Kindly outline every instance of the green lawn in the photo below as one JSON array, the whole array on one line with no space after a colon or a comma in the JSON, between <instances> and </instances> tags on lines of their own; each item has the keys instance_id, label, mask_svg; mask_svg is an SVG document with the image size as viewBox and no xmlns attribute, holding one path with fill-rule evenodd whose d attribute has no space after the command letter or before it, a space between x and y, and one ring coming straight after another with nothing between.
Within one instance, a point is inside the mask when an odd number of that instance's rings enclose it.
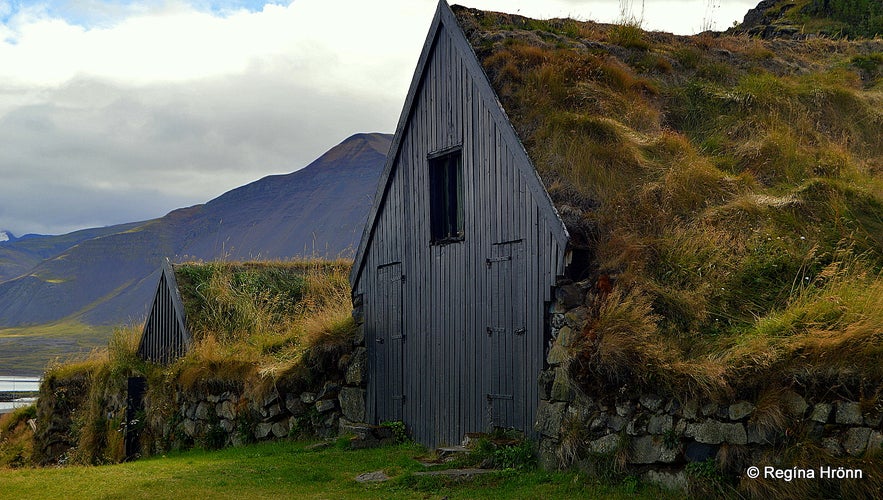
<instances>
[{"instance_id":1,"label":"green lawn","mask_svg":"<svg viewBox=\"0 0 883 500\"><path fill-rule=\"evenodd\" d=\"M414 444L367 450L349 451L333 447L318 451L307 450L308 443L276 442L213 452L193 451L146 459L124 464L90 467L70 467L35 469L0 469L0 498L126 498L170 498L195 500L229 498L492 498L550 499L555 498L679 498L633 481L616 486L602 485L576 473L561 473L501 471L460 482L414 476L413 472L426 469L415 459L426 452ZM385 483L361 484L353 479L360 473L384 470L393 479Z\"/></svg>"}]
</instances>

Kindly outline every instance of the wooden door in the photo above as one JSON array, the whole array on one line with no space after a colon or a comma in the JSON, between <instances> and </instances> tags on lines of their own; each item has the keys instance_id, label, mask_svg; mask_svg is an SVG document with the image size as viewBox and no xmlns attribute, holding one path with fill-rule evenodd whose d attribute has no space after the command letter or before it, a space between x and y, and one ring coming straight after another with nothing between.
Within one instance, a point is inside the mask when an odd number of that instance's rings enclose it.
<instances>
[{"instance_id":1,"label":"wooden door","mask_svg":"<svg viewBox=\"0 0 883 500\"><path fill-rule=\"evenodd\" d=\"M525 355L525 315L524 304L522 240L509 242L497 243L492 246L492 254L487 260L489 291L490 323L486 328L486 381L487 426L489 431L496 427L522 427L524 423L515 417L522 411L523 391L520 386L524 379L518 358Z\"/></svg>"},{"instance_id":2,"label":"wooden door","mask_svg":"<svg viewBox=\"0 0 883 500\"><path fill-rule=\"evenodd\" d=\"M380 421L389 421L402 420L405 397L403 393L403 372L404 338L402 324L402 291L403 277L400 263L392 263L378 268L377 273L378 294L380 301L374 339L376 371L375 398L377 406L377 414Z\"/></svg>"}]
</instances>

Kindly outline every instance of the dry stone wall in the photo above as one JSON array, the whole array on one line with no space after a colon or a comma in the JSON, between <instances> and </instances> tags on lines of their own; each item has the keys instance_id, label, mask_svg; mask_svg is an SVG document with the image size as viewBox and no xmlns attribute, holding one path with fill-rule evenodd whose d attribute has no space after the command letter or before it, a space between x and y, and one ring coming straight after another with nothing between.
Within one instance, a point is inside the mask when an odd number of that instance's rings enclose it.
<instances>
[{"instance_id":1,"label":"dry stone wall","mask_svg":"<svg viewBox=\"0 0 883 500\"><path fill-rule=\"evenodd\" d=\"M276 381L268 391L246 390L243 381L198 381L190 386L163 387L161 382L149 382L142 410L131 421L127 421L126 377L116 380L99 380L96 375L85 373L44 382L38 404L38 431L35 438L36 460L43 465L64 462L75 453L81 461L99 463L133 457L132 450L123 450L123 436L135 431L139 450L133 455L152 454L195 446L216 448L297 436L333 437L340 433L357 434L363 438L362 446L369 446L375 434L381 438L386 435L378 430L357 428L351 423L364 421L364 401L367 361L365 348L359 345L349 345L311 354L305 362L306 368ZM85 444L82 429L87 427L106 429L115 439L89 437ZM96 397L95 383L104 387ZM88 456L83 454L83 448L89 448Z\"/></svg>"},{"instance_id":2,"label":"dry stone wall","mask_svg":"<svg viewBox=\"0 0 883 500\"><path fill-rule=\"evenodd\" d=\"M658 478L661 470L668 470L665 482L682 487L686 479L682 472L686 464L714 459L720 461L724 451L740 450L738 454L730 453L726 460L734 471L770 459L786 440L794 441L795 435L824 449L833 457L857 457L883 448L883 408L852 401L784 389L773 398L764 402L741 400L725 403L690 399L684 400L652 394L631 395L626 387L616 393L589 396L574 386L568 374L569 350L580 334L588 310L585 306L592 289L591 283L561 282L556 290L556 301L551 305L549 315L552 338L547 350L548 369L539 376L541 400L534 428L540 436L540 460L544 467L554 469L581 463L590 467L592 461L613 457L620 463L648 472L650 479Z\"/></svg>"}]
</instances>

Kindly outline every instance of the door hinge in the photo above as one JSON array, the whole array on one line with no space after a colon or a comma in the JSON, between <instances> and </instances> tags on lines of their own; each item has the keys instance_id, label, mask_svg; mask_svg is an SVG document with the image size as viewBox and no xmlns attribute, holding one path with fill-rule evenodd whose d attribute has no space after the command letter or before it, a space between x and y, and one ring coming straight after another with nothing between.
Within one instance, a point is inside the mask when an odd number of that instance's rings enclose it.
<instances>
[{"instance_id":1,"label":"door hinge","mask_svg":"<svg viewBox=\"0 0 883 500\"><path fill-rule=\"evenodd\" d=\"M486 260L486 264L489 269L493 263L498 262L512 261L512 255L507 255L509 256L491 258L487 258Z\"/></svg>"}]
</instances>

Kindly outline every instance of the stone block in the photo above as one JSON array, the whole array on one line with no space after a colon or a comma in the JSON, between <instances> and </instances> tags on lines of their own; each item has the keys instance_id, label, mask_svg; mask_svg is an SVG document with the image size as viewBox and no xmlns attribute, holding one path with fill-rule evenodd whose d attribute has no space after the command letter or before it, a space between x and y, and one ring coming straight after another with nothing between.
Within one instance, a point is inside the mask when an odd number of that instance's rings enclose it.
<instances>
[{"instance_id":1,"label":"stone block","mask_svg":"<svg viewBox=\"0 0 883 500\"><path fill-rule=\"evenodd\" d=\"M336 408L336 399L323 399L316 402L315 405L316 410L320 413L325 413L332 410Z\"/></svg>"},{"instance_id":2,"label":"stone block","mask_svg":"<svg viewBox=\"0 0 883 500\"><path fill-rule=\"evenodd\" d=\"M315 402L316 398L316 393L310 392L304 392L300 394L300 399L303 403L307 404L311 404Z\"/></svg>"},{"instance_id":3,"label":"stone block","mask_svg":"<svg viewBox=\"0 0 883 500\"><path fill-rule=\"evenodd\" d=\"M677 457L677 450L667 448L660 437L648 436L641 436L631 440L630 447L629 462L637 464L649 464L658 462L669 463L674 462Z\"/></svg>"},{"instance_id":4,"label":"stone block","mask_svg":"<svg viewBox=\"0 0 883 500\"><path fill-rule=\"evenodd\" d=\"M617 434L609 434L597 439L589 442L589 450L594 453L603 454L609 454L614 452L618 449L620 441L620 436Z\"/></svg>"},{"instance_id":5,"label":"stone block","mask_svg":"<svg viewBox=\"0 0 883 500\"><path fill-rule=\"evenodd\" d=\"M592 432L597 432L602 430L606 428L608 419L606 413L603 412L591 419L589 425L589 430Z\"/></svg>"},{"instance_id":6,"label":"stone block","mask_svg":"<svg viewBox=\"0 0 883 500\"><path fill-rule=\"evenodd\" d=\"M677 436L684 436L686 429L688 423L686 419L680 419L677 423L674 428L674 431Z\"/></svg>"},{"instance_id":7,"label":"stone block","mask_svg":"<svg viewBox=\"0 0 883 500\"><path fill-rule=\"evenodd\" d=\"M718 404L711 402L713 403L707 403L703 405L700 410L702 416L707 417L716 415L718 412Z\"/></svg>"},{"instance_id":8,"label":"stone block","mask_svg":"<svg viewBox=\"0 0 883 500\"><path fill-rule=\"evenodd\" d=\"M566 370L560 367L555 370L555 377L551 392L551 400L556 401L561 401L572 402L575 396L575 391Z\"/></svg>"},{"instance_id":9,"label":"stone block","mask_svg":"<svg viewBox=\"0 0 883 500\"><path fill-rule=\"evenodd\" d=\"M236 410L235 406L232 402L228 400L224 400L217 404L215 408L217 416L226 419L231 420L235 420L236 416Z\"/></svg>"},{"instance_id":10,"label":"stone block","mask_svg":"<svg viewBox=\"0 0 883 500\"><path fill-rule=\"evenodd\" d=\"M852 425L861 425L864 420L861 411L860 404L855 402L837 402L836 409L835 420L837 424Z\"/></svg>"},{"instance_id":11,"label":"stone block","mask_svg":"<svg viewBox=\"0 0 883 500\"><path fill-rule=\"evenodd\" d=\"M336 399L339 393L341 387L338 383L331 381L326 381L321 390L316 397L317 400L330 399Z\"/></svg>"},{"instance_id":12,"label":"stone block","mask_svg":"<svg viewBox=\"0 0 883 500\"><path fill-rule=\"evenodd\" d=\"M559 465L555 441L548 439L541 439L538 449L538 461L541 468L548 471L554 471L558 469Z\"/></svg>"},{"instance_id":13,"label":"stone block","mask_svg":"<svg viewBox=\"0 0 883 500\"><path fill-rule=\"evenodd\" d=\"M233 421L225 419L222 419L219 424L219 425L224 431L228 433L232 432L235 427Z\"/></svg>"},{"instance_id":14,"label":"stone block","mask_svg":"<svg viewBox=\"0 0 883 500\"><path fill-rule=\"evenodd\" d=\"M285 398L285 407L288 412L292 415L302 415L306 411L307 407L305 403L301 401L300 397L292 393L288 393Z\"/></svg>"},{"instance_id":15,"label":"stone block","mask_svg":"<svg viewBox=\"0 0 883 500\"><path fill-rule=\"evenodd\" d=\"M579 307L568 311L565 315L565 321L568 326L577 331L582 331L589 314L587 308L583 307Z\"/></svg>"},{"instance_id":16,"label":"stone block","mask_svg":"<svg viewBox=\"0 0 883 500\"><path fill-rule=\"evenodd\" d=\"M569 356L567 350L556 342L553 342L549 350L547 357L547 362L551 365L558 365L568 360Z\"/></svg>"},{"instance_id":17,"label":"stone block","mask_svg":"<svg viewBox=\"0 0 883 500\"><path fill-rule=\"evenodd\" d=\"M240 447L244 446L248 444L244 437L239 434L241 433L233 433L231 436L231 443L233 447Z\"/></svg>"},{"instance_id":18,"label":"stone block","mask_svg":"<svg viewBox=\"0 0 883 500\"><path fill-rule=\"evenodd\" d=\"M365 390L353 387L344 387L340 392L338 399L339 399L341 410L343 414L348 420L356 422L361 422L365 420Z\"/></svg>"},{"instance_id":19,"label":"stone block","mask_svg":"<svg viewBox=\"0 0 883 500\"><path fill-rule=\"evenodd\" d=\"M654 415L650 417L647 427L647 432L654 435L664 434L673 430L674 428L674 421L672 416L666 414L664 415Z\"/></svg>"},{"instance_id":20,"label":"stone block","mask_svg":"<svg viewBox=\"0 0 883 500\"><path fill-rule=\"evenodd\" d=\"M277 403L279 399L279 395L275 392L271 392L265 396L261 402L260 407L266 408Z\"/></svg>"},{"instance_id":21,"label":"stone block","mask_svg":"<svg viewBox=\"0 0 883 500\"><path fill-rule=\"evenodd\" d=\"M570 309L579 306L582 302L584 294L583 293L578 286L571 284L567 285L559 286L555 289L556 301L559 306L564 309Z\"/></svg>"},{"instance_id":22,"label":"stone block","mask_svg":"<svg viewBox=\"0 0 883 500\"><path fill-rule=\"evenodd\" d=\"M639 398L639 402L643 407L652 412L657 412L662 409L664 401L661 397L656 395L650 394L648 395L644 395Z\"/></svg>"},{"instance_id":23,"label":"stone block","mask_svg":"<svg viewBox=\"0 0 883 500\"><path fill-rule=\"evenodd\" d=\"M340 417L338 412L332 412L334 413L329 413L322 423L323 428L319 435L323 437L328 437L336 435L337 431L339 427L339 421Z\"/></svg>"},{"instance_id":24,"label":"stone block","mask_svg":"<svg viewBox=\"0 0 883 500\"><path fill-rule=\"evenodd\" d=\"M539 395L540 399L549 400L551 397L552 386L555 379L555 371L551 369L549 370L545 370L540 373L538 380Z\"/></svg>"},{"instance_id":25,"label":"stone block","mask_svg":"<svg viewBox=\"0 0 883 500\"><path fill-rule=\"evenodd\" d=\"M640 422L636 420L630 420L626 426L626 431L627 435L632 436L636 436L646 434L646 426Z\"/></svg>"},{"instance_id":26,"label":"stone block","mask_svg":"<svg viewBox=\"0 0 883 500\"><path fill-rule=\"evenodd\" d=\"M578 337L578 330L573 329L569 326L564 326L558 330L558 334L556 339L557 343L566 348L570 347L574 344Z\"/></svg>"},{"instance_id":27,"label":"stone block","mask_svg":"<svg viewBox=\"0 0 883 500\"><path fill-rule=\"evenodd\" d=\"M852 428L847 431L843 442L843 446L846 452L853 456L860 456L867 448L869 440L871 436L872 429L864 427L860 427L858 428Z\"/></svg>"},{"instance_id":28,"label":"stone block","mask_svg":"<svg viewBox=\"0 0 883 500\"><path fill-rule=\"evenodd\" d=\"M272 432L273 424L271 423L261 422L256 425L254 433L256 439L263 439L267 437Z\"/></svg>"},{"instance_id":29,"label":"stone block","mask_svg":"<svg viewBox=\"0 0 883 500\"><path fill-rule=\"evenodd\" d=\"M833 437L822 438L821 443L822 447L829 453L834 456L841 456L843 453L843 448L840 443L839 439Z\"/></svg>"},{"instance_id":30,"label":"stone block","mask_svg":"<svg viewBox=\"0 0 883 500\"><path fill-rule=\"evenodd\" d=\"M883 433L876 431L872 431L870 436L868 442L867 448L869 452L879 451L879 450L883 449Z\"/></svg>"},{"instance_id":31,"label":"stone block","mask_svg":"<svg viewBox=\"0 0 883 500\"><path fill-rule=\"evenodd\" d=\"M761 444L770 445L775 443L776 437L776 433L770 429L751 424L747 424L746 428L747 442L753 444Z\"/></svg>"},{"instance_id":32,"label":"stone block","mask_svg":"<svg viewBox=\"0 0 883 500\"><path fill-rule=\"evenodd\" d=\"M864 421L865 425L872 427L879 427L883 419L883 412L878 413L868 413L864 415Z\"/></svg>"},{"instance_id":33,"label":"stone block","mask_svg":"<svg viewBox=\"0 0 883 500\"><path fill-rule=\"evenodd\" d=\"M607 421L607 427L616 432L620 432L627 425L628 421L625 417L622 417L618 415L611 415Z\"/></svg>"},{"instance_id":34,"label":"stone block","mask_svg":"<svg viewBox=\"0 0 883 500\"><path fill-rule=\"evenodd\" d=\"M357 347L354 352L346 373L345 379L347 384L351 385L360 386L367 382L367 349L363 347Z\"/></svg>"},{"instance_id":35,"label":"stone block","mask_svg":"<svg viewBox=\"0 0 883 500\"><path fill-rule=\"evenodd\" d=\"M271 430L274 437L278 438L287 437L289 430L288 419L281 421L273 423Z\"/></svg>"},{"instance_id":36,"label":"stone block","mask_svg":"<svg viewBox=\"0 0 883 500\"><path fill-rule=\"evenodd\" d=\"M797 418L803 418L809 406L809 405L804 398L795 392L788 390L783 395L783 400L785 408L790 415Z\"/></svg>"},{"instance_id":37,"label":"stone block","mask_svg":"<svg viewBox=\"0 0 883 500\"><path fill-rule=\"evenodd\" d=\"M550 322L551 326L556 330L561 328L566 325L565 317L563 312L558 312L551 315Z\"/></svg>"},{"instance_id":38,"label":"stone block","mask_svg":"<svg viewBox=\"0 0 883 500\"><path fill-rule=\"evenodd\" d=\"M697 419L699 414L699 404L697 400L691 399L686 402L683 407L683 416L688 419L693 420Z\"/></svg>"},{"instance_id":39,"label":"stone block","mask_svg":"<svg viewBox=\"0 0 883 500\"><path fill-rule=\"evenodd\" d=\"M755 409L755 405L747 401L743 401L735 403L729 406L728 411L728 415L730 420L740 420L752 414Z\"/></svg>"},{"instance_id":40,"label":"stone block","mask_svg":"<svg viewBox=\"0 0 883 500\"><path fill-rule=\"evenodd\" d=\"M198 423L191 419L186 419L183 423L183 427L184 433L188 436L192 438L197 436L198 432Z\"/></svg>"},{"instance_id":41,"label":"stone block","mask_svg":"<svg viewBox=\"0 0 883 500\"><path fill-rule=\"evenodd\" d=\"M730 424L721 423L715 420L708 420L698 423L688 424L685 433L686 437L695 439L698 442L708 444L719 444L725 442L732 444L743 445L747 443L747 436L744 426L738 423Z\"/></svg>"},{"instance_id":42,"label":"stone block","mask_svg":"<svg viewBox=\"0 0 883 500\"><path fill-rule=\"evenodd\" d=\"M679 491L683 492L687 490L689 483L689 479L685 471L665 471L649 470L641 477L645 482L655 484L666 490L673 491Z\"/></svg>"},{"instance_id":43,"label":"stone block","mask_svg":"<svg viewBox=\"0 0 883 500\"><path fill-rule=\"evenodd\" d=\"M724 438L726 442L730 444L741 445L747 444L747 434L744 425L740 423L736 423L732 424L723 424L721 425L724 432Z\"/></svg>"},{"instance_id":44,"label":"stone block","mask_svg":"<svg viewBox=\"0 0 883 500\"><path fill-rule=\"evenodd\" d=\"M282 410L277 402L274 402L269 405L261 408L260 412L263 418L273 420L282 413Z\"/></svg>"},{"instance_id":45,"label":"stone block","mask_svg":"<svg viewBox=\"0 0 883 500\"><path fill-rule=\"evenodd\" d=\"M211 403L204 401L198 404L196 408L195 414L195 418L200 420L204 420L208 419L213 409Z\"/></svg>"},{"instance_id":46,"label":"stone block","mask_svg":"<svg viewBox=\"0 0 883 500\"><path fill-rule=\"evenodd\" d=\"M635 410L635 406L632 402L628 401L622 401L616 403L615 407L617 415L624 417L629 417L633 414Z\"/></svg>"},{"instance_id":47,"label":"stone block","mask_svg":"<svg viewBox=\"0 0 883 500\"><path fill-rule=\"evenodd\" d=\"M219 395L213 394L209 394L206 396L206 400L210 403L217 403L221 400L220 399Z\"/></svg>"},{"instance_id":48,"label":"stone block","mask_svg":"<svg viewBox=\"0 0 883 500\"><path fill-rule=\"evenodd\" d=\"M832 409L832 405L827 403L817 403L813 408L810 416L810 420L820 423L825 424L829 421Z\"/></svg>"},{"instance_id":49,"label":"stone block","mask_svg":"<svg viewBox=\"0 0 883 500\"><path fill-rule=\"evenodd\" d=\"M534 429L544 435L556 439L559 437L564 414L566 409L567 403L562 402L554 403L541 402L538 410Z\"/></svg>"}]
</instances>

